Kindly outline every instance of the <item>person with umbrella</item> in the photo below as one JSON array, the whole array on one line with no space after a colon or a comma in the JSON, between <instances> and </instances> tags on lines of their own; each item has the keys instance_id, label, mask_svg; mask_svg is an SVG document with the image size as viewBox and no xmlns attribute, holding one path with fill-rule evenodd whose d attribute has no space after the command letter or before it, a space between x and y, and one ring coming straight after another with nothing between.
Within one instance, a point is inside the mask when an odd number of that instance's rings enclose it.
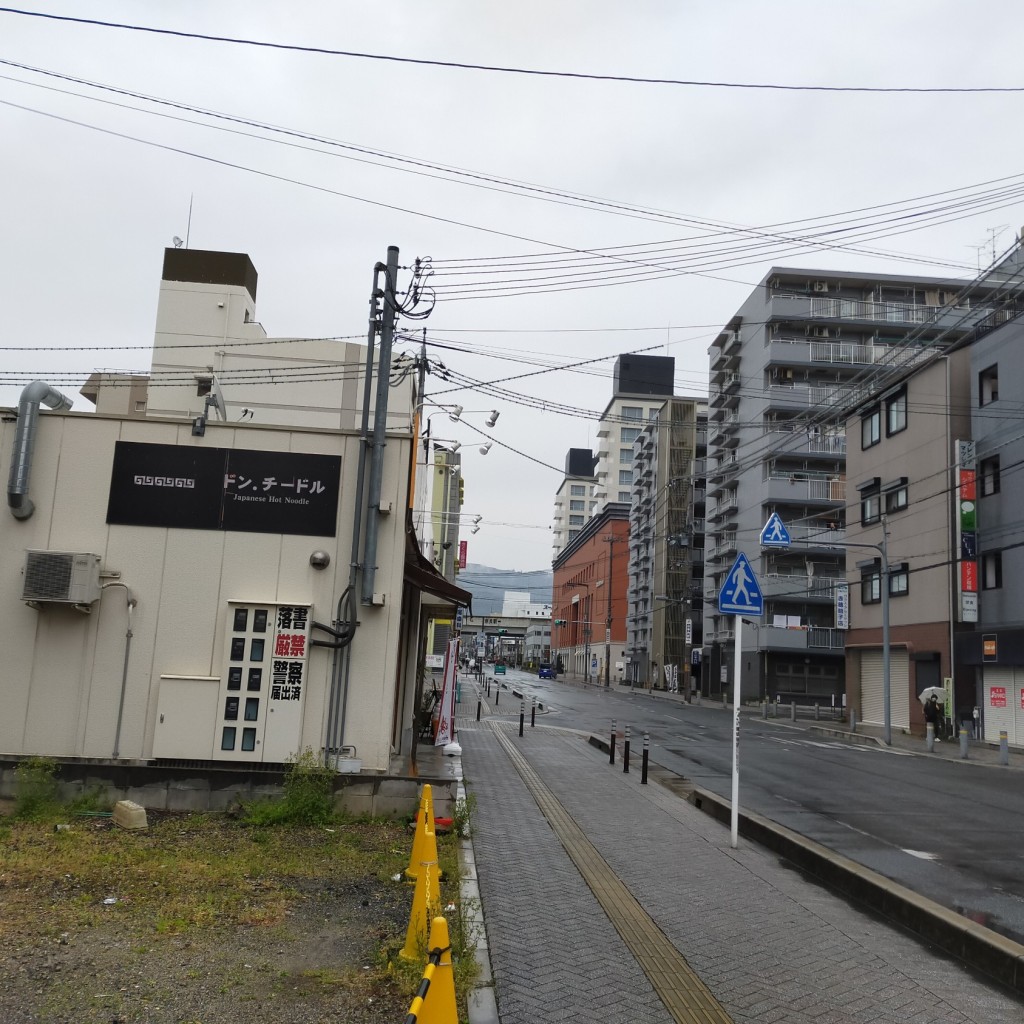
<instances>
[{"instance_id":1,"label":"person with umbrella","mask_svg":"<svg viewBox=\"0 0 1024 1024\"><path fill-rule=\"evenodd\" d=\"M940 734L942 719L942 713L936 693L931 693L924 704L923 710L926 723L933 726L934 734L936 743L940 742Z\"/></svg>"}]
</instances>

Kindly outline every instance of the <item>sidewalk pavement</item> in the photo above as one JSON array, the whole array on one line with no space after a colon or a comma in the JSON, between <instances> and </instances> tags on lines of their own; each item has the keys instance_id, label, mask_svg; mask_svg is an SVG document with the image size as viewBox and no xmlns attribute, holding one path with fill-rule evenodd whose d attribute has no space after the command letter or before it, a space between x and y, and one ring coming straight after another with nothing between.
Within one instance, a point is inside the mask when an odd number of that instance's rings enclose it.
<instances>
[{"instance_id":1,"label":"sidewalk pavement","mask_svg":"<svg viewBox=\"0 0 1024 1024\"><path fill-rule=\"evenodd\" d=\"M745 837L734 851L727 828L657 784L642 785L637 756L628 775L591 744L587 735L540 725L518 736L519 708L512 700L476 723L474 700L460 706L459 733L465 789L475 798L472 844L484 920L497 1018L487 1012L488 999L472 1001L471 1024L565 1024L577 1021L634 1024L701 1021L803 1024L906 1024L1008 1024L1024 1018L1019 998L870 913L822 889Z\"/></svg>"}]
</instances>

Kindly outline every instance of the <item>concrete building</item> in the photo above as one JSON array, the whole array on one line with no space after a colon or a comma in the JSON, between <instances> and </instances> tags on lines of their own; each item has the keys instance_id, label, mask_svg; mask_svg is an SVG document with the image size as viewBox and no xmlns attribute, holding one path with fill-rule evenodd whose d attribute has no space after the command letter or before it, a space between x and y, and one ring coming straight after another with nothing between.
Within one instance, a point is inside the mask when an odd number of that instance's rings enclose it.
<instances>
[{"instance_id":1,"label":"concrete building","mask_svg":"<svg viewBox=\"0 0 1024 1024\"><path fill-rule=\"evenodd\" d=\"M955 536L956 493L954 475L959 440L971 436L970 351L963 346L933 357L921 367L891 379L847 421L849 486L844 539L848 593L842 596L849 610L849 628L845 638L847 703L863 723L885 724L883 673L883 595L888 603L890 658L889 727L925 733L920 692L954 677L954 633L963 627L955 606L960 562L953 554L951 542ZM959 671L953 710L974 704L974 679ZM890 569L887 582L883 572L883 551Z\"/></svg>"},{"instance_id":2,"label":"concrete building","mask_svg":"<svg viewBox=\"0 0 1024 1024\"><path fill-rule=\"evenodd\" d=\"M700 684L700 653L702 646L704 536L706 477L707 402L702 398L673 397L667 400L633 443L633 498L630 511L627 641L627 679L635 686L690 690Z\"/></svg>"},{"instance_id":3,"label":"concrete building","mask_svg":"<svg viewBox=\"0 0 1024 1024\"><path fill-rule=\"evenodd\" d=\"M711 345L704 672L715 687L733 685L733 616L714 612L720 588L739 551L750 557L764 594L765 614L755 628L745 629L741 681L743 696L807 701L841 699L844 687L844 638L835 620L836 586L845 580L845 558L834 542L845 537L847 494L845 415L880 372L908 365L965 336L986 316L984 289L964 307L959 297L966 282L953 279L773 268ZM776 511L789 527L794 543L789 549L759 549L759 532Z\"/></svg>"},{"instance_id":4,"label":"concrete building","mask_svg":"<svg viewBox=\"0 0 1024 1024\"><path fill-rule=\"evenodd\" d=\"M614 372L612 396L598 423L598 448L596 457L595 512L601 510L607 502L627 504L632 502L633 470L633 445L644 425L656 417L665 400L674 394L674 358L624 354L617 357Z\"/></svg>"},{"instance_id":5,"label":"concrete building","mask_svg":"<svg viewBox=\"0 0 1024 1024\"><path fill-rule=\"evenodd\" d=\"M371 466L365 427L374 419L363 384L373 365L362 345L268 339L255 318L256 272L245 254L166 250L151 378L96 374L83 391L96 405L95 414L68 411L71 401L42 381L25 389L19 409L0 412L0 470L7 471L9 515L0 524L0 574L10 584L0 596L5 657L5 713L0 718L0 754L45 755L110 763L189 764L197 769L276 767L306 747L359 763L366 772L388 772L395 758L411 754L426 622L470 599L420 556L409 516L414 404L413 383L391 388L381 462Z\"/></svg>"},{"instance_id":6,"label":"concrete building","mask_svg":"<svg viewBox=\"0 0 1024 1024\"><path fill-rule=\"evenodd\" d=\"M552 656L560 671L574 678L606 683L624 681L626 668L626 629L628 570L629 507L623 503L609 503L587 525L580 534L561 554L553 565L553 603Z\"/></svg>"},{"instance_id":7,"label":"concrete building","mask_svg":"<svg viewBox=\"0 0 1024 1024\"><path fill-rule=\"evenodd\" d=\"M978 708L978 727L986 740L998 742L1001 729L1006 731L1009 744L1024 745L1024 519L1024 483L1018 470L1024 462L1024 437L1020 428L1020 410L1024 404L1024 287L1024 247L1020 242L987 282L1005 288L1004 304L993 316L993 329L974 342L970 350L971 445L961 446L957 463L959 548L960 568L955 606L964 625L956 634L956 711L964 718ZM973 482L977 513L975 537L971 538L970 487Z\"/></svg>"},{"instance_id":8,"label":"concrete building","mask_svg":"<svg viewBox=\"0 0 1024 1024\"><path fill-rule=\"evenodd\" d=\"M576 537L591 517L597 505L595 494L596 478L594 474L595 458L590 449L573 449L568 450L565 463L565 475L556 493L552 526L553 559L557 558L566 545Z\"/></svg>"}]
</instances>

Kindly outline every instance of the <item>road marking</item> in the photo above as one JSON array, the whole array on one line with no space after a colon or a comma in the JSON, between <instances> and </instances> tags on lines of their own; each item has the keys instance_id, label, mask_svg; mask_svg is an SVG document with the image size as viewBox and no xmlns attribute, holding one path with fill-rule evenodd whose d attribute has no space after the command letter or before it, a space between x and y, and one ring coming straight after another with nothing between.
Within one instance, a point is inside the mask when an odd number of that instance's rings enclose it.
<instances>
[{"instance_id":1,"label":"road marking","mask_svg":"<svg viewBox=\"0 0 1024 1024\"><path fill-rule=\"evenodd\" d=\"M919 859L930 861L934 861L938 859L938 854L901 848L902 852Z\"/></svg>"}]
</instances>

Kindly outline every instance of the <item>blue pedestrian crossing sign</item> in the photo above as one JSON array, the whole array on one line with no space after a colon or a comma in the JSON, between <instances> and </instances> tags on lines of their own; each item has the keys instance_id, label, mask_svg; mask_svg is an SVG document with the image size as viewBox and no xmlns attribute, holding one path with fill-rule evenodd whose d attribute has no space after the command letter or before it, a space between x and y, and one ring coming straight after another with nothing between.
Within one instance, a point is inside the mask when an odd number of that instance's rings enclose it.
<instances>
[{"instance_id":1,"label":"blue pedestrian crossing sign","mask_svg":"<svg viewBox=\"0 0 1024 1024\"><path fill-rule=\"evenodd\" d=\"M763 597L755 575L746 556L740 551L719 592L718 604L719 612L729 614L759 616L763 615Z\"/></svg>"},{"instance_id":2,"label":"blue pedestrian crossing sign","mask_svg":"<svg viewBox=\"0 0 1024 1024\"><path fill-rule=\"evenodd\" d=\"M774 512L762 530L760 536L760 545L767 547L789 547L791 543L791 537L779 514Z\"/></svg>"}]
</instances>

